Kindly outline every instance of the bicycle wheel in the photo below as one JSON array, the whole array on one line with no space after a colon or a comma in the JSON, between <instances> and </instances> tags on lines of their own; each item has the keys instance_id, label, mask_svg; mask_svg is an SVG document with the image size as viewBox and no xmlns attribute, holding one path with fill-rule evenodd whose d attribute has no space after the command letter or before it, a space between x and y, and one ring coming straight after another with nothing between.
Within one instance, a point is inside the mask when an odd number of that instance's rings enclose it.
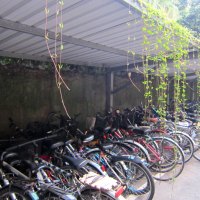
<instances>
[{"instance_id":1,"label":"bicycle wheel","mask_svg":"<svg viewBox=\"0 0 200 200\"><path fill-rule=\"evenodd\" d=\"M101 191L93 189L89 189L82 191L80 195L78 196L77 200L89 200L87 199L94 200L125 200L125 198L123 196L115 197L115 192L113 191Z\"/></svg>"},{"instance_id":2,"label":"bicycle wheel","mask_svg":"<svg viewBox=\"0 0 200 200\"><path fill-rule=\"evenodd\" d=\"M140 196L140 199L149 200L153 197L155 189L154 182L152 176L149 171L145 166L140 163L136 163L131 157L130 155L126 155L120 156L120 160L113 160L108 156L105 158L100 157L101 151L97 149L95 149L88 152L86 154L87 158L97 162L98 163L102 166L103 166L106 171L108 175L116 179L121 179L127 186L127 190L122 194L126 196L124 197L133 196Z\"/></svg>"},{"instance_id":3,"label":"bicycle wheel","mask_svg":"<svg viewBox=\"0 0 200 200\"><path fill-rule=\"evenodd\" d=\"M47 192L46 194L42 196L43 197L39 199L44 200L59 200L63 199L64 200L64 199L71 200L77 200L77 198L73 195L69 195L69 197L66 193L66 196L64 195L61 197L57 195L52 194L54 193Z\"/></svg>"},{"instance_id":4,"label":"bicycle wheel","mask_svg":"<svg viewBox=\"0 0 200 200\"><path fill-rule=\"evenodd\" d=\"M27 194L28 192L18 187L9 185L9 186L4 187L1 189L0 190L0 199L3 200L14 200L12 199L19 200L32 200L32 198Z\"/></svg>"},{"instance_id":5,"label":"bicycle wheel","mask_svg":"<svg viewBox=\"0 0 200 200\"><path fill-rule=\"evenodd\" d=\"M166 121L165 124L165 129L168 130L172 131L176 129L176 127L174 123L175 122L170 121Z\"/></svg>"},{"instance_id":6,"label":"bicycle wheel","mask_svg":"<svg viewBox=\"0 0 200 200\"><path fill-rule=\"evenodd\" d=\"M194 150L193 157L196 159L200 161L200 129L192 128L190 132L190 135L194 141Z\"/></svg>"},{"instance_id":7,"label":"bicycle wheel","mask_svg":"<svg viewBox=\"0 0 200 200\"><path fill-rule=\"evenodd\" d=\"M115 155L131 155L133 154L133 150L132 149L128 144L120 142L111 142L106 144L106 148L109 152L114 154Z\"/></svg>"},{"instance_id":8,"label":"bicycle wheel","mask_svg":"<svg viewBox=\"0 0 200 200\"><path fill-rule=\"evenodd\" d=\"M158 180L166 181L171 180L179 176L183 170L184 168L184 153L180 146L174 141L172 139L165 137L152 137L152 138L157 144L158 148L157 150L159 154L160 160L152 165L150 168L151 171L154 178Z\"/></svg>"},{"instance_id":9,"label":"bicycle wheel","mask_svg":"<svg viewBox=\"0 0 200 200\"><path fill-rule=\"evenodd\" d=\"M149 162L150 160L150 156L148 152L142 145L137 142L129 140L125 140L124 143L129 145L132 149L132 154L136 156L140 157L140 158L144 163L144 164Z\"/></svg>"},{"instance_id":10,"label":"bicycle wheel","mask_svg":"<svg viewBox=\"0 0 200 200\"><path fill-rule=\"evenodd\" d=\"M132 198L138 195L139 199L151 200L153 198L155 190L155 186L152 175L151 174L147 168L142 164L141 163L137 163L131 159L121 158L120 160L112 162L111 165L114 170L117 174L122 179L124 183L126 183L127 188L125 191L124 196L127 198ZM109 171L108 174L114 176L114 175L111 170L109 174Z\"/></svg>"},{"instance_id":11,"label":"bicycle wheel","mask_svg":"<svg viewBox=\"0 0 200 200\"><path fill-rule=\"evenodd\" d=\"M182 149L184 153L185 157L185 162L187 162L192 158L194 151L194 142L190 136L185 133L178 131L173 131L171 135L173 139L177 142Z\"/></svg>"}]
</instances>

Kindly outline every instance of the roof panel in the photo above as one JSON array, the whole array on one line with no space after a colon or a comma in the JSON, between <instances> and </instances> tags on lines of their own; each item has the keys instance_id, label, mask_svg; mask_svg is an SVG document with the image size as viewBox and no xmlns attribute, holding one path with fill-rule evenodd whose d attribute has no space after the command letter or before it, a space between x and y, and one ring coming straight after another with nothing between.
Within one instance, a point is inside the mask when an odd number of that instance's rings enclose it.
<instances>
[{"instance_id":1,"label":"roof panel","mask_svg":"<svg viewBox=\"0 0 200 200\"><path fill-rule=\"evenodd\" d=\"M77 8L72 11L74 12L68 12L65 14L63 16L65 26L63 31L67 34L71 34L75 35L77 31L79 32L83 32L89 28L93 28L103 23L103 24L108 23L108 19L110 20L111 17L110 14L118 12L122 12L123 10L118 4L114 4L113 1L90 1L86 4L84 4L81 8L81 10ZM115 18L118 17L115 15L111 15ZM49 26L50 28L51 30L51 26ZM54 23L53 26L54 28Z\"/></svg>"},{"instance_id":2,"label":"roof panel","mask_svg":"<svg viewBox=\"0 0 200 200\"><path fill-rule=\"evenodd\" d=\"M12 35L18 33L16 31L10 30L5 30L5 31L1 33L0 38L0 46L2 44L4 40ZM11 39L12 39L12 38L11 37Z\"/></svg>"},{"instance_id":3,"label":"roof panel","mask_svg":"<svg viewBox=\"0 0 200 200\"><path fill-rule=\"evenodd\" d=\"M6 13L11 13L16 12L17 8L19 8L22 4L30 2L29 0L14 0L16 1L10 0L1 0L0 12L0 16L3 18L8 14Z\"/></svg>"},{"instance_id":4,"label":"roof panel","mask_svg":"<svg viewBox=\"0 0 200 200\"><path fill-rule=\"evenodd\" d=\"M91 59L94 63L98 63L103 60L116 59L117 61L122 57L126 58L126 52L121 56L117 52L119 51L112 51L112 48L106 46L106 43L110 42L112 47L115 48L114 42L118 41L118 37L121 37L122 42L127 40L126 33L122 34L119 34L126 27L126 23L129 19L127 7L115 0L104 0L100 1L92 0L65 0L63 11L64 27L63 34L67 36L72 36L76 38L83 38L82 44L71 44L64 42L64 46L63 55L67 58L72 60L77 59L80 63L82 58L85 63L87 59ZM45 15L44 11L45 1L37 0L23 0L9 1L10 5L6 5L5 0L2 3L4 10L0 10L0 15L3 15L4 19L35 27L44 29ZM16 52L21 55L26 54L37 56L43 55L48 56L48 52L43 35L38 36L25 33L23 28L22 32L10 31L3 32L0 37L3 42L0 46L0 50ZM50 11L48 19L48 28L54 30L55 22L55 14L54 16L56 2L53 0L49 0L48 3ZM54 41L50 38L49 43L50 50L53 52L55 47ZM87 45L87 41L93 42L93 45ZM116 37L112 38L115 33L116 33ZM8 12L9 10L13 10L13 12ZM98 62L94 62L96 58ZM1 28L0 31L4 31Z\"/></svg>"},{"instance_id":5,"label":"roof panel","mask_svg":"<svg viewBox=\"0 0 200 200\"><path fill-rule=\"evenodd\" d=\"M35 38L34 36L34 38L30 37L32 38L27 38L27 41L25 42L23 42L23 40L21 45L19 44L11 49L13 50L13 51L22 53L24 52L33 54L33 51L36 47L36 49L40 48L38 47L41 43L42 46L46 45L44 40L39 37Z\"/></svg>"},{"instance_id":6,"label":"roof panel","mask_svg":"<svg viewBox=\"0 0 200 200\"><path fill-rule=\"evenodd\" d=\"M131 0L76 0L65 0L63 10L63 20L64 24L63 35L63 43L64 45L63 56L68 62L76 64L79 63L86 63L87 65L104 66L113 66L126 65L127 59L127 50L132 50L139 54L143 54L143 37L142 30L143 24L140 12L133 8L132 16L129 13L129 6L126 2L130 2L134 4ZM47 48L44 37L45 19L45 15L44 11L45 5L45 1L37 0L1 0L0 15L0 55L18 56L36 59L40 58L45 60L49 57ZM48 7L50 11L48 17L48 30L55 31L55 22L56 0L48 0ZM50 37L49 42L49 47L52 52L54 52L55 44L54 37L55 33L49 33ZM152 43L155 41L156 36L148 36ZM131 24L130 28L127 26L127 22ZM130 62L134 62L131 56L130 57ZM59 41L56 42L59 49ZM130 36L131 41L127 40Z\"/></svg>"},{"instance_id":7,"label":"roof panel","mask_svg":"<svg viewBox=\"0 0 200 200\"><path fill-rule=\"evenodd\" d=\"M86 3L92 1L90 0L76 0L70 1L72 0L69 0L65 1L63 11L62 9L63 13L64 16L65 13L69 13L71 11L73 12L74 9L80 7ZM52 3L48 3L48 8L50 11L48 15L48 21L50 22L52 20L55 22L55 17L56 5L55 0L53 0L53 2ZM40 18L42 19L38 19L37 23L34 24L34 26L44 28L45 20L45 18ZM28 23L26 24L32 23L30 18L30 20L25 22ZM63 23L65 19L66 18L63 18ZM44 9L42 11L44 14ZM54 23L52 24L56 25L54 24L56 23Z\"/></svg>"}]
</instances>

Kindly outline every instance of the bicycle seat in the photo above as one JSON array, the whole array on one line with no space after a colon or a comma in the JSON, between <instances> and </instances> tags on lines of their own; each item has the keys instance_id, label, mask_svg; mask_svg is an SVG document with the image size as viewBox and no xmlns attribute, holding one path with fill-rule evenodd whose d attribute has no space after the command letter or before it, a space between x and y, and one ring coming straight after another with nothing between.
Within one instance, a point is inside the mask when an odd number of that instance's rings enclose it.
<instances>
[{"instance_id":1,"label":"bicycle seat","mask_svg":"<svg viewBox=\"0 0 200 200\"><path fill-rule=\"evenodd\" d=\"M111 127L109 126L105 128L104 129L105 134L106 133L110 133L111 131Z\"/></svg>"},{"instance_id":2,"label":"bicycle seat","mask_svg":"<svg viewBox=\"0 0 200 200\"><path fill-rule=\"evenodd\" d=\"M50 149L53 150L59 147L64 146L64 142L60 141L61 142L57 142L51 145Z\"/></svg>"},{"instance_id":3,"label":"bicycle seat","mask_svg":"<svg viewBox=\"0 0 200 200\"><path fill-rule=\"evenodd\" d=\"M157 123L158 122L158 118L147 118L147 121L150 122Z\"/></svg>"},{"instance_id":4,"label":"bicycle seat","mask_svg":"<svg viewBox=\"0 0 200 200\"><path fill-rule=\"evenodd\" d=\"M103 146L102 144L103 148L107 150L112 148L113 146L113 144L103 144Z\"/></svg>"},{"instance_id":5,"label":"bicycle seat","mask_svg":"<svg viewBox=\"0 0 200 200\"><path fill-rule=\"evenodd\" d=\"M7 153L4 157L4 160L7 161L13 158L18 158L19 157L18 153L13 152L9 152L11 153Z\"/></svg>"},{"instance_id":6,"label":"bicycle seat","mask_svg":"<svg viewBox=\"0 0 200 200\"><path fill-rule=\"evenodd\" d=\"M33 170L37 169L38 167L36 164L29 160L22 160L22 164L23 164L30 169Z\"/></svg>"},{"instance_id":7,"label":"bicycle seat","mask_svg":"<svg viewBox=\"0 0 200 200\"><path fill-rule=\"evenodd\" d=\"M129 130L131 130L135 128L133 125L128 125L127 128Z\"/></svg>"},{"instance_id":8,"label":"bicycle seat","mask_svg":"<svg viewBox=\"0 0 200 200\"><path fill-rule=\"evenodd\" d=\"M63 156L62 157L64 162L70 163L69 164L69 165L78 170L79 169L85 166L88 162L86 159L80 158L76 158L65 155Z\"/></svg>"},{"instance_id":9,"label":"bicycle seat","mask_svg":"<svg viewBox=\"0 0 200 200\"><path fill-rule=\"evenodd\" d=\"M145 131L139 128L135 127L130 130L135 134L141 135L145 134Z\"/></svg>"},{"instance_id":10,"label":"bicycle seat","mask_svg":"<svg viewBox=\"0 0 200 200\"><path fill-rule=\"evenodd\" d=\"M93 141L94 139L94 135L87 135L89 136L85 135L87 136L82 140L83 143L87 143Z\"/></svg>"},{"instance_id":11,"label":"bicycle seat","mask_svg":"<svg viewBox=\"0 0 200 200\"><path fill-rule=\"evenodd\" d=\"M149 132L150 132L150 127L148 126L142 126L138 127L134 127L131 129L134 133L138 134L142 135L140 134L145 134Z\"/></svg>"}]
</instances>

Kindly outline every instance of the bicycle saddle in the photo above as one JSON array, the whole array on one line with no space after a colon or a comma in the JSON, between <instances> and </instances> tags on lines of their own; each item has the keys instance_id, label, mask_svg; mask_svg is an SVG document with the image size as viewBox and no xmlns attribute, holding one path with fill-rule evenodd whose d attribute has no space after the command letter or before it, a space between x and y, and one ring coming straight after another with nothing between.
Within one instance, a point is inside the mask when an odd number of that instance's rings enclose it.
<instances>
[{"instance_id":1,"label":"bicycle saddle","mask_svg":"<svg viewBox=\"0 0 200 200\"><path fill-rule=\"evenodd\" d=\"M94 140L94 136L93 132L88 132L85 136L85 134L79 131L77 131L76 136L77 138L81 140L82 143L86 143L90 142Z\"/></svg>"},{"instance_id":2,"label":"bicycle saddle","mask_svg":"<svg viewBox=\"0 0 200 200\"><path fill-rule=\"evenodd\" d=\"M139 134L145 134L149 132L150 131L150 127L149 126L145 126L135 127L131 126L133 127L129 129L132 130L134 133Z\"/></svg>"},{"instance_id":3,"label":"bicycle saddle","mask_svg":"<svg viewBox=\"0 0 200 200\"><path fill-rule=\"evenodd\" d=\"M94 140L94 135L86 135L85 138L82 138L82 142L85 143L86 143L90 142Z\"/></svg>"},{"instance_id":4,"label":"bicycle saddle","mask_svg":"<svg viewBox=\"0 0 200 200\"><path fill-rule=\"evenodd\" d=\"M4 157L4 160L7 161L11 160L15 158L19 158L19 154L14 152L9 152L11 153L7 153Z\"/></svg>"},{"instance_id":5,"label":"bicycle saddle","mask_svg":"<svg viewBox=\"0 0 200 200\"><path fill-rule=\"evenodd\" d=\"M60 141L61 142L57 142L51 145L50 149L53 150L59 147L64 146L64 142Z\"/></svg>"},{"instance_id":6,"label":"bicycle saddle","mask_svg":"<svg viewBox=\"0 0 200 200\"><path fill-rule=\"evenodd\" d=\"M104 144L102 145L105 150L108 150L112 148L113 146L113 144Z\"/></svg>"},{"instance_id":7,"label":"bicycle saddle","mask_svg":"<svg viewBox=\"0 0 200 200\"><path fill-rule=\"evenodd\" d=\"M111 127L110 126L106 126L108 127L104 128L104 132L106 133L110 133L111 131Z\"/></svg>"},{"instance_id":8,"label":"bicycle saddle","mask_svg":"<svg viewBox=\"0 0 200 200\"><path fill-rule=\"evenodd\" d=\"M38 166L33 162L29 160L22 160L22 164L25 164L23 165L29 168L29 169L34 170L38 168Z\"/></svg>"},{"instance_id":9,"label":"bicycle saddle","mask_svg":"<svg viewBox=\"0 0 200 200\"><path fill-rule=\"evenodd\" d=\"M80 158L76 158L65 155L62 156L64 162L67 162L69 165L78 170L86 165L88 162L86 159Z\"/></svg>"}]
</instances>

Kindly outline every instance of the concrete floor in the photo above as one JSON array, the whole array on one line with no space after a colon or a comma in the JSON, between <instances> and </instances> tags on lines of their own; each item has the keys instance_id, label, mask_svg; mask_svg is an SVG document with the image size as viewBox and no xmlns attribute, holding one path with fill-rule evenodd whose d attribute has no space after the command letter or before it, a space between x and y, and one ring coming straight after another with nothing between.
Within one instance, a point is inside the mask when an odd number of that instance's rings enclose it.
<instances>
[{"instance_id":1,"label":"concrete floor","mask_svg":"<svg viewBox=\"0 0 200 200\"><path fill-rule=\"evenodd\" d=\"M181 175L174 180L169 182L162 182L156 181L156 189L155 194L153 200L200 200L200 161L195 160L197 159L192 158L189 162L185 164L185 167Z\"/></svg>"}]
</instances>

